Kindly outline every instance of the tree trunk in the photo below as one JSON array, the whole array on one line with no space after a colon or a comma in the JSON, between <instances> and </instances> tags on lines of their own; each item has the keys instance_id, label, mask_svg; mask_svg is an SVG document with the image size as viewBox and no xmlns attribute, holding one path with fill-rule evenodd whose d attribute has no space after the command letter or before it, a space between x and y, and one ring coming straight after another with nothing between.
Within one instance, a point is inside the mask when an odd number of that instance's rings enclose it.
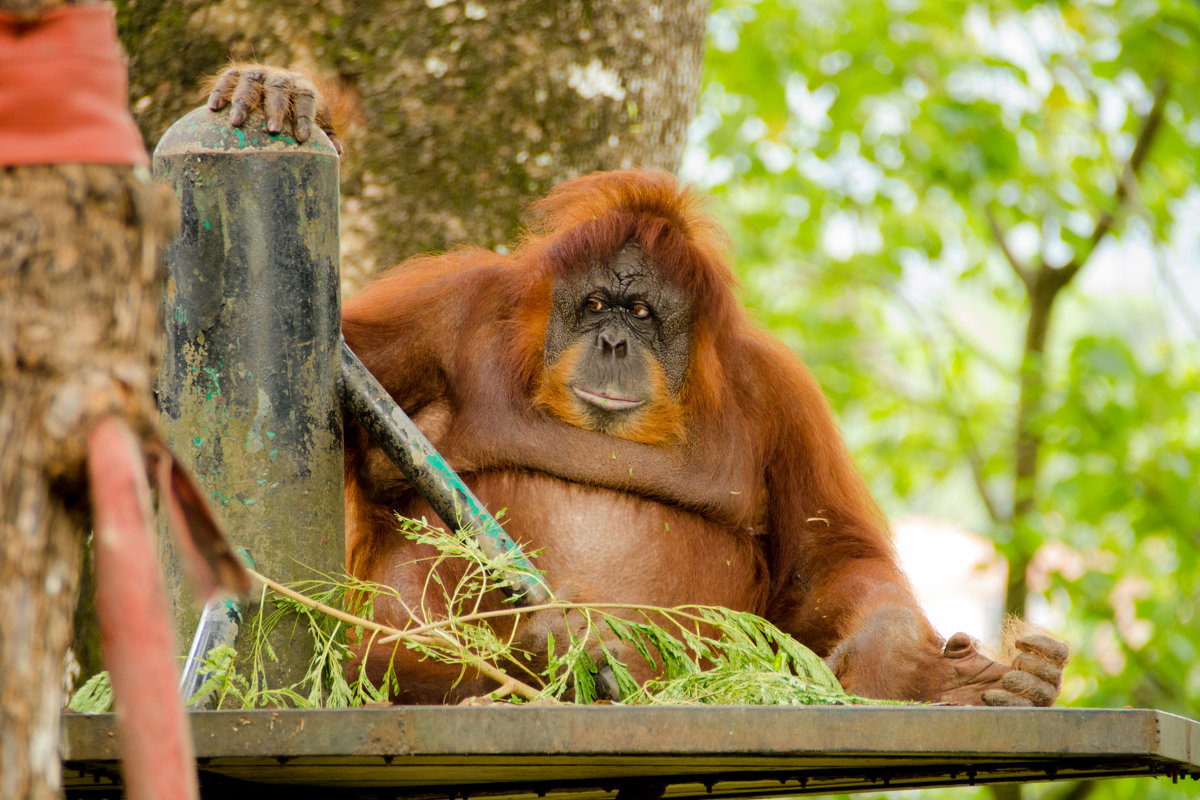
<instances>
[{"instance_id":1,"label":"tree trunk","mask_svg":"<svg viewBox=\"0 0 1200 800\"><path fill-rule=\"evenodd\" d=\"M202 100L198 79L221 68L228 57L296 67L339 82L357 105L362 123L351 127L343 160L342 260L344 288L355 290L389 264L416 253L466 243L499 247L518 235L520 208L560 180L595 170L640 166L677 169L698 90L708 0L688 0L667 6L654 0L571 1L557 0L395 0L388 2L281 3L119 0L119 26L130 54L133 107L147 141L154 142L173 121Z\"/></svg>"},{"instance_id":2,"label":"tree trunk","mask_svg":"<svg viewBox=\"0 0 1200 800\"><path fill-rule=\"evenodd\" d=\"M0 798L47 798L60 793L58 734L64 664L79 579L81 545L89 529L84 469L85 437L98 419L116 413L144 429L154 417L151 382L160 347L161 279L155 247L165 239L164 211L173 208L169 193L149 184L146 170L100 165L0 167L0 404L0 615L4 630L0 648Z\"/></svg>"},{"instance_id":3,"label":"tree trunk","mask_svg":"<svg viewBox=\"0 0 1200 800\"><path fill-rule=\"evenodd\" d=\"M117 414L145 432L155 416L151 386L161 341L161 276L156 255L173 219L171 192L151 185L146 168L75 163L80 153L114 164L134 164L141 154L135 131L121 112L124 89L110 21L105 10L60 12L58 0L0 0L0 49L13 56L0 65L0 81L9 88L0 117L0 321L0 629L0 797L16 800L51 798L62 794L58 745L65 662L81 568L81 546L91 527L85 465L87 436L99 420ZM80 125L70 123L82 105L86 112ZM82 75L93 82L80 87Z\"/></svg>"}]
</instances>

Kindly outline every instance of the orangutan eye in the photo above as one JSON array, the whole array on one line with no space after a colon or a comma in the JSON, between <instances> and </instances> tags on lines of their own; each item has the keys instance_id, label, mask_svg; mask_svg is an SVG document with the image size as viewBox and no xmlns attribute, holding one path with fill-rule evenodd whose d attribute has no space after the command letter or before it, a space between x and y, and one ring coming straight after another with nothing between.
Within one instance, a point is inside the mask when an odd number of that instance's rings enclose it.
<instances>
[{"instance_id":1,"label":"orangutan eye","mask_svg":"<svg viewBox=\"0 0 1200 800\"><path fill-rule=\"evenodd\" d=\"M586 306L589 311L596 312L601 312L607 310L608 306L604 301L596 297L589 297L586 302Z\"/></svg>"},{"instance_id":2,"label":"orangutan eye","mask_svg":"<svg viewBox=\"0 0 1200 800\"><path fill-rule=\"evenodd\" d=\"M635 302L630 307L630 311L636 318L641 319L648 318L651 314L651 310L645 303L639 302Z\"/></svg>"}]
</instances>

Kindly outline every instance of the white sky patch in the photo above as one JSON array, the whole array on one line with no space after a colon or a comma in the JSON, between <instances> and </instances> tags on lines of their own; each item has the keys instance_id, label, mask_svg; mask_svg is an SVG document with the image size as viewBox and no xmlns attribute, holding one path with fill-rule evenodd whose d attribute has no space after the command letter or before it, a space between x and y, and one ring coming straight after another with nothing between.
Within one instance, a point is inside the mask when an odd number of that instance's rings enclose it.
<instances>
[{"instance_id":1,"label":"white sky patch","mask_svg":"<svg viewBox=\"0 0 1200 800\"><path fill-rule=\"evenodd\" d=\"M835 261L844 262L853 257L858 250L857 245L857 232L854 219L848 214L838 211L828 217L823 226L820 239L822 249Z\"/></svg>"},{"instance_id":2,"label":"white sky patch","mask_svg":"<svg viewBox=\"0 0 1200 800\"><path fill-rule=\"evenodd\" d=\"M1053 13L999 14L994 16L981 6L969 8L964 18L964 24L968 33L983 53L1006 61L1024 72L1028 86L1037 96L1045 97L1055 82L1045 66L1044 59L1053 53L1069 54L1072 50L1060 17ZM996 98L1002 105L1004 100Z\"/></svg>"},{"instance_id":3,"label":"white sky patch","mask_svg":"<svg viewBox=\"0 0 1200 800\"><path fill-rule=\"evenodd\" d=\"M990 541L946 520L918 517L899 520L894 526L897 551L922 605L934 626L946 638L961 630L993 646L997 644L1008 570L1006 561L998 554Z\"/></svg>"},{"instance_id":4,"label":"white sky patch","mask_svg":"<svg viewBox=\"0 0 1200 800\"><path fill-rule=\"evenodd\" d=\"M896 99L886 98L877 98L868 101L869 115L867 120L863 127L863 136L866 141L873 143L879 142L883 136L900 136L909 130L909 115Z\"/></svg>"},{"instance_id":5,"label":"white sky patch","mask_svg":"<svg viewBox=\"0 0 1200 800\"><path fill-rule=\"evenodd\" d=\"M573 89L582 97L591 100L601 95L619 102L625 100L626 92L616 71L605 67L599 60L594 58L584 67L573 63L568 65L568 86Z\"/></svg>"},{"instance_id":6,"label":"white sky patch","mask_svg":"<svg viewBox=\"0 0 1200 800\"><path fill-rule=\"evenodd\" d=\"M748 116L739 128L738 135L743 141L750 143L755 142L767 135L769 129L766 123L760 118L756 116Z\"/></svg>"},{"instance_id":7,"label":"white sky patch","mask_svg":"<svg viewBox=\"0 0 1200 800\"><path fill-rule=\"evenodd\" d=\"M806 79L801 73L791 73L785 82L785 100L793 117L800 125L819 130L827 130L832 124L828 114L837 96L837 89L827 82L811 92L808 88Z\"/></svg>"},{"instance_id":8,"label":"white sky patch","mask_svg":"<svg viewBox=\"0 0 1200 800\"><path fill-rule=\"evenodd\" d=\"M709 40L714 48L722 52L734 52L739 44L739 32L742 26L735 13L729 9L718 9L711 14L708 20L708 28Z\"/></svg>"},{"instance_id":9,"label":"white sky patch","mask_svg":"<svg viewBox=\"0 0 1200 800\"><path fill-rule=\"evenodd\" d=\"M756 143L755 148L756 155L770 173L777 174L784 172L796 163L796 155L790 148L777 142L767 140L763 140Z\"/></svg>"}]
</instances>

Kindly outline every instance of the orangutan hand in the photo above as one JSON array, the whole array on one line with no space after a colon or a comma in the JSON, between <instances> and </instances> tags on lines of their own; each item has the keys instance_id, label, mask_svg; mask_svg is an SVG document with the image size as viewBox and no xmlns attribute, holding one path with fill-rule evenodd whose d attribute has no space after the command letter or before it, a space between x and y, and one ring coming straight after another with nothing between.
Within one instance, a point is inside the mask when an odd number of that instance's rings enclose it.
<instances>
[{"instance_id":1,"label":"orangutan hand","mask_svg":"<svg viewBox=\"0 0 1200 800\"><path fill-rule=\"evenodd\" d=\"M938 698L938 702L967 705L1051 707L1057 698L1061 685L1063 668L1069 657L1069 649L1066 644L1046 634L1032 632L1017 636L1014 643L1017 653L1010 666L990 659L979 652L977 642L964 633L957 633L946 643L943 655L951 668L946 688Z\"/></svg>"},{"instance_id":2,"label":"orangutan hand","mask_svg":"<svg viewBox=\"0 0 1200 800\"><path fill-rule=\"evenodd\" d=\"M336 134L329 105L312 80L302 73L255 63L232 64L211 82L211 88L206 107L214 111L230 106L230 123L235 127L241 127L253 112L261 109L266 116L268 132L275 135L290 127L297 142L303 143L310 140L314 124L326 133L339 154L343 148Z\"/></svg>"}]
</instances>

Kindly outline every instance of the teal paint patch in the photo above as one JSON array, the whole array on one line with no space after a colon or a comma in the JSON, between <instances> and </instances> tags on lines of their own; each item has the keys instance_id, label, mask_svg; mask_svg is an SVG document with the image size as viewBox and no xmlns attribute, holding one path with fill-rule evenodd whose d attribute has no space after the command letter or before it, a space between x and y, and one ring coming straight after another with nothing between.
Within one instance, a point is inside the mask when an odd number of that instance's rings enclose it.
<instances>
[{"instance_id":1,"label":"teal paint patch","mask_svg":"<svg viewBox=\"0 0 1200 800\"><path fill-rule=\"evenodd\" d=\"M205 367L204 371L208 376L210 380L210 388L206 393L206 400L212 400L221 393L221 387L220 383L221 373L219 369Z\"/></svg>"},{"instance_id":2,"label":"teal paint patch","mask_svg":"<svg viewBox=\"0 0 1200 800\"><path fill-rule=\"evenodd\" d=\"M517 570L530 573L534 572L533 564L507 533L483 506L439 453L431 448L425 454L428 463L439 475L455 495L456 502L463 502L470 517L481 528L476 532L488 540L496 551L514 556L513 565Z\"/></svg>"}]
</instances>

